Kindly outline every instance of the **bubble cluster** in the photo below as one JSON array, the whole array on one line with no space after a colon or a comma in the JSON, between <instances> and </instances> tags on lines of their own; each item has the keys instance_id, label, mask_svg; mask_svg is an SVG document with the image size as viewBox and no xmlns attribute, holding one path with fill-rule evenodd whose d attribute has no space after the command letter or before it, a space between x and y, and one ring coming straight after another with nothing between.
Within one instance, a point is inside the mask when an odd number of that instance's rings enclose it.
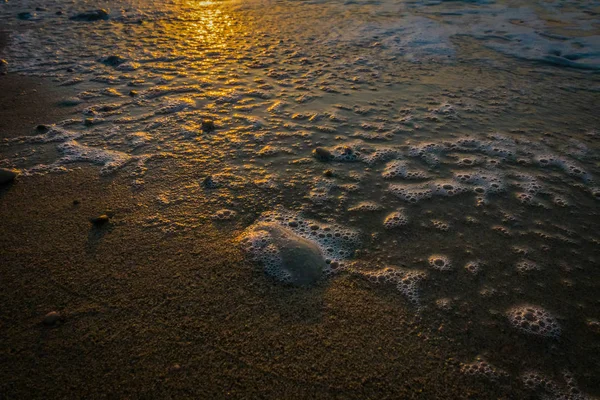
<instances>
[{"instance_id":1,"label":"bubble cluster","mask_svg":"<svg viewBox=\"0 0 600 400\"><path fill-rule=\"evenodd\" d=\"M348 211L353 212L359 212L378 211L383 210L383 206L377 203L370 201L365 201L357 204L349 208L348 207Z\"/></svg>"},{"instance_id":2,"label":"bubble cluster","mask_svg":"<svg viewBox=\"0 0 600 400\"><path fill-rule=\"evenodd\" d=\"M398 184L389 185L389 190L392 194L401 199L407 202L412 203L417 203L424 199L430 199L433 195L433 191L426 186L410 186Z\"/></svg>"},{"instance_id":3,"label":"bubble cluster","mask_svg":"<svg viewBox=\"0 0 600 400\"><path fill-rule=\"evenodd\" d=\"M382 173L382 177L385 179L401 178L409 180L427 179L428 175L422 171L409 169L408 162L399 160L395 160L388 163Z\"/></svg>"},{"instance_id":4,"label":"bubble cluster","mask_svg":"<svg viewBox=\"0 0 600 400\"><path fill-rule=\"evenodd\" d=\"M502 370L497 368L488 362L480 358L476 358L473 362L469 363L462 364L460 368L461 373L466 375L475 377L488 379L494 381L509 376L506 372Z\"/></svg>"},{"instance_id":5,"label":"bubble cluster","mask_svg":"<svg viewBox=\"0 0 600 400\"><path fill-rule=\"evenodd\" d=\"M450 224L447 222L439 220L431 220L431 223L434 229L445 232L449 230L450 228Z\"/></svg>"},{"instance_id":6,"label":"bubble cluster","mask_svg":"<svg viewBox=\"0 0 600 400\"><path fill-rule=\"evenodd\" d=\"M429 257L428 261L430 266L435 269L441 271L448 271L452 269L452 265L450 260L447 256L439 254L434 254Z\"/></svg>"},{"instance_id":7,"label":"bubble cluster","mask_svg":"<svg viewBox=\"0 0 600 400\"><path fill-rule=\"evenodd\" d=\"M524 333L542 337L557 338L561 335L561 329L556 318L547 311L538 306L518 306L507 311L507 316L510 323L514 328Z\"/></svg>"},{"instance_id":8,"label":"bubble cluster","mask_svg":"<svg viewBox=\"0 0 600 400\"><path fill-rule=\"evenodd\" d=\"M236 211L227 209L223 209L216 211L213 215L213 219L220 220L230 220L236 217L237 213Z\"/></svg>"},{"instance_id":9,"label":"bubble cluster","mask_svg":"<svg viewBox=\"0 0 600 400\"><path fill-rule=\"evenodd\" d=\"M405 211L401 209L391 213L385 217L383 224L386 229L394 229L405 225L408 223L408 219L404 212Z\"/></svg>"},{"instance_id":10,"label":"bubble cluster","mask_svg":"<svg viewBox=\"0 0 600 400\"><path fill-rule=\"evenodd\" d=\"M533 261L525 259L518 262L517 262L516 266L516 270L520 273L526 273L543 270L542 269L542 267Z\"/></svg>"},{"instance_id":11,"label":"bubble cluster","mask_svg":"<svg viewBox=\"0 0 600 400\"><path fill-rule=\"evenodd\" d=\"M327 224L308 219L297 213L281 209L263 213L254 224L247 228L241 240L246 242L256 230L265 230L261 227L264 223L277 224L302 239L310 242L319 249L324 258L323 274L327 275L338 271L344 268L344 262L352 256L359 242L359 232L336 224ZM251 253L258 262L262 260L262 249L267 247L263 246L250 249L245 247L247 252ZM281 265L281 260L268 264L271 265ZM272 240L267 238L267 245L273 245ZM269 261L271 256L267 255L266 261ZM263 237L263 233L259 232L258 236Z\"/></svg>"},{"instance_id":12,"label":"bubble cluster","mask_svg":"<svg viewBox=\"0 0 600 400\"><path fill-rule=\"evenodd\" d=\"M331 199L332 198L331 193L332 190L337 187L336 183L332 179L318 178L315 181L315 182L313 187L309 193L308 196L311 201L316 204L320 204Z\"/></svg>"},{"instance_id":13,"label":"bubble cluster","mask_svg":"<svg viewBox=\"0 0 600 400\"><path fill-rule=\"evenodd\" d=\"M420 299L418 285L420 282L427 278L427 273L419 270L408 270L397 267L386 267L382 269L373 271L360 272L360 274L364 276L371 282L379 284L384 284L386 283L395 284L397 289L414 305L417 306L420 304Z\"/></svg>"},{"instance_id":14,"label":"bubble cluster","mask_svg":"<svg viewBox=\"0 0 600 400\"><path fill-rule=\"evenodd\" d=\"M593 400L594 398L584 393L580 390L572 373L568 371L563 371L562 376L565 384L560 384L541 373L537 371L527 371L521 375L521 379L526 389L536 393L542 398L550 400Z\"/></svg>"},{"instance_id":15,"label":"bubble cluster","mask_svg":"<svg viewBox=\"0 0 600 400\"><path fill-rule=\"evenodd\" d=\"M74 140L73 140L62 143L58 147L63 154L63 158L58 163L90 162L102 166L101 170L101 174L109 174L121 168L134 159L133 157L121 152L110 150L99 149L83 145Z\"/></svg>"},{"instance_id":16,"label":"bubble cluster","mask_svg":"<svg viewBox=\"0 0 600 400\"><path fill-rule=\"evenodd\" d=\"M482 268L485 264L480 260L474 260L466 263L464 269L468 272L474 275L476 275L480 273Z\"/></svg>"}]
</instances>

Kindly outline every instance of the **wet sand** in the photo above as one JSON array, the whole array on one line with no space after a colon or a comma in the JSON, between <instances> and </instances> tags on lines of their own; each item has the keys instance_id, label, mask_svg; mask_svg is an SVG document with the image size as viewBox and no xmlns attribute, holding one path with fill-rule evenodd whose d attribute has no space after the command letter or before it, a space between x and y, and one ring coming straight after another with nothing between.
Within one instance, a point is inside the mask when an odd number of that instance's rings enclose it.
<instances>
[{"instance_id":1,"label":"wet sand","mask_svg":"<svg viewBox=\"0 0 600 400\"><path fill-rule=\"evenodd\" d=\"M145 215L145 193L134 192L126 180L117 176L99 177L96 168L86 167L70 173L28 177L0 190L0 219L2 227L0 264L2 280L0 323L0 393L3 398L433 398L498 398L503 388L466 381L444 338L420 324L414 311L394 289L374 291L368 283L348 276L324 281L312 288L291 288L268 279L259 268L246 262L227 230L220 231L218 224L208 223L191 232L166 238L158 232L141 228L136 222ZM11 118L3 119L4 135L28 133L37 122L50 123L66 116L57 105L56 93L49 82L10 75L1 78L0 104ZM45 315L53 310L61 313L62 321L54 327L42 324ZM88 219L106 213L112 216L110 224L97 228ZM20 94L34 91L38 94L34 100Z\"/></svg>"},{"instance_id":2,"label":"wet sand","mask_svg":"<svg viewBox=\"0 0 600 400\"><path fill-rule=\"evenodd\" d=\"M1 236L3 289L2 293L0 392L7 398L97 398L101 397L160 398L399 398L480 398L483 388L464 384L442 339L415 323L411 310L394 290L373 291L368 284L348 277L324 282L312 289L292 288L272 283L263 273L245 262L232 241L210 225L192 234L165 239L160 235L135 228L138 209L137 200L118 178L100 178L89 168L74 173L29 178L1 191L0 216L5 234ZM88 219L109 209L115 214L109 226L93 228ZM57 310L65 319L56 327L42 325L44 314Z\"/></svg>"}]
</instances>

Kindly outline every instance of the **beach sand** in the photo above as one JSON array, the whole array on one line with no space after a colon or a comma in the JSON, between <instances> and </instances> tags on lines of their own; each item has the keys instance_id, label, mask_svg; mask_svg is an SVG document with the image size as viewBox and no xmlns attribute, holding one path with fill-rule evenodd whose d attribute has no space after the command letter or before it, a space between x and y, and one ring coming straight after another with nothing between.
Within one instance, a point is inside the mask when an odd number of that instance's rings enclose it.
<instances>
[{"instance_id":1,"label":"beach sand","mask_svg":"<svg viewBox=\"0 0 600 400\"><path fill-rule=\"evenodd\" d=\"M22 178L0 190L0 280L3 289L0 293L0 397L17 399L54 398L397 398L508 398L502 387L468 380L461 374L451 344L438 329L419 322L418 312L392 287L374 291L371 284L345 275L324 281L312 288L293 288L273 282L257 267L245 261L229 230L220 230L218 224L208 223L192 231L170 236L142 227L137 222L147 216L145 193L135 193L127 181L118 175L100 177L96 168L84 167L73 172ZM55 122L76 111L56 105L70 93L44 80L11 75L0 78L0 132L3 138L32 133L37 124ZM52 326L43 325L44 315L56 310L63 320ZM112 216L110 223L96 228L89 219L106 213Z\"/></svg>"},{"instance_id":2,"label":"beach sand","mask_svg":"<svg viewBox=\"0 0 600 400\"><path fill-rule=\"evenodd\" d=\"M310 398L478 398L479 388L464 384L443 340L415 323L414 311L394 289L373 291L369 284L346 277L325 281L312 288L292 288L276 284L243 259L232 240L210 226L189 234L167 238L135 227L139 206L127 187L119 178L100 178L92 168L68 174L39 176L16 182L0 194L0 216L4 233L0 239L2 279L1 346L0 390L5 398ZM110 225L95 229L88 219L109 210L115 214ZM42 321L46 312L58 311L64 319L58 326L45 326Z\"/></svg>"}]
</instances>

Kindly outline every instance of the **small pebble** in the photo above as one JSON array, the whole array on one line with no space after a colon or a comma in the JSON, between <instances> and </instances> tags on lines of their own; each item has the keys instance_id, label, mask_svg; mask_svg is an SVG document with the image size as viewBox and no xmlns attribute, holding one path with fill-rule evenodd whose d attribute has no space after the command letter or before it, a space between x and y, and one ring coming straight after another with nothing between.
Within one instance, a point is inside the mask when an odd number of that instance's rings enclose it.
<instances>
[{"instance_id":1,"label":"small pebble","mask_svg":"<svg viewBox=\"0 0 600 400\"><path fill-rule=\"evenodd\" d=\"M17 172L8 169L0 168L0 185L3 185L14 181L17 176Z\"/></svg>"},{"instance_id":2,"label":"small pebble","mask_svg":"<svg viewBox=\"0 0 600 400\"><path fill-rule=\"evenodd\" d=\"M326 149L321 147L318 147L313 150L313 154L318 160L323 161L329 161L333 159L333 156L330 151Z\"/></svg>"},{"instance_id":3,"label":"small pebble","mask_svg":"<svg viewBox=\"0 0 600 400\"><path fill-rule=\"evenodd\" d=\"M22 12L17 14L18 18L22 20L28 20L32 18L34 16L29 12Z\"/></svg>"},{"instance_id":4,"label":"small pebble","mask_svg":"<svg viewBox=\"0 0 600 400\"><path fill-rule=\"evenodd\" d=\"M210 120L203 120L201 126L202 131L206 132L210 132L215 130L215 126L214 121Z\"/></svg>"},{"instance_id":5,"label":"small pebble","mask_svg":"<svg viewBox=\"0 0 600 400\"><path fill-rule=\"evenodd\" d=\"M44 325L49 326L54 326L58 324L61 320L62 319L61 315L57 312L56 311L52 311L45 315L42 321Z\"/></svg>"},{"instance_id":6,"label":"small pebble","mask_svg":"<svg viewBox=\"0 0 600 400\"><path fill-rule=\"evenodd\" d=\"M108 215L104 214L97 217L92 218L91 217L90 222L96 226L100 226L105 224L109 222L110 218Z\"/></svg>"},{"instance_id":7,"label":"small pebble","mask_svg":"<svg viewBox=\"0 0 600 400\"><path fill-rule=\"evenodd\" d=\"M70 17L71 20L80 21L85 21L90 22L102 20L109 20L109 14L107 10L103 9L99 9L97 10L93 10L80 13Z\"/></svg>"}]
</instances>

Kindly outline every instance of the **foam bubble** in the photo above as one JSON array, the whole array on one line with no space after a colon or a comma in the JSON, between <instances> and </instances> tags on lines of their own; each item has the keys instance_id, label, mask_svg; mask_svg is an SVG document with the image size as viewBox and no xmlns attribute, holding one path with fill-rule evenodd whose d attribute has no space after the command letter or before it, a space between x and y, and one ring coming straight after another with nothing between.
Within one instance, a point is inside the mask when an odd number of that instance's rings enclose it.
<instances>
[{"instance_id":1,"label":"foam bubble","mask_svg":"<svg viewBox=\"0 0 600 400\"><path fill-rule=\"evenodd\" d=\"M379 284L384 284L386 283L395 284L397 289L415 306L419 306L420 300L418 285L421 281L427 279L427 273L419 270L409 270L397 267L386 267L378 270L362 272L360 274L367 278L371 282Z\"/></svg>"},{"instance_id":2,"label":"foam bubble","mask_svg":"<svg viewBox=\"0 0 600 400\"><path fill-rule=\"evenodd\" d=\"M236 217L237 216L237 212L233 210L226 209L222 209L217 211L213 215L213 219L220 220L230 220Z\"/></svg>"},{"instance_id":3,"label":"foam bubble","mask_svg":"<svg viewBox=\"0 0 600 400\"><path fill-rule=\"evenodd\" d=\"M435 269L441 271L448 271L452 269L452 265L450 260L447 256L439 254L434 254L429 257L428 261L430 266Z\"/></svg>"},{"instance_id":4,"label":"foam bubble","mask_svg":"<svg viewBox=\"0 0 600 400\"><path fill-rule=\"evenodd\" d=\"M538 306L518 306L508 310L507 313L508 320L513 327L521 332L536 336L552 338L558 338L561 333L561 329L557 320L552 314Z\"/></svg>"},{"instance_id":5,"label":"foam bubble","mask_svg":"<svg viewBox=\"0 0 600 400\"><path fill-rule=\"evenodd\" d=\"M355 231L336 224L326 224L304 218L299 214L284 210L278 210L263 213L255 223L246 229L240 240L245 251L265 267L265 271L280 281L294 283L301 278L300 272L294 272L289 269L298 270L298 254L290 254L289 249L299 249L297 253L305 250L312 260L316 259L315 248L322 255L323 265L319 267L322 274L327 275L342 270L345 266L345 261L350 258L359 242L359 234ZM313 269L312 278L316 275Z\"/></svg>"},{"instance_id":6,"label":"foam bubble","mask_svg":"<svg viewBox=\"0 0 600 400\"><path fill-rule=\"evenodd\" d=\"M462 364L460 368L461 373L470 376L481 378L483 378L494 381L509 376L506 372L502 370L497 368L485 360L478 357L473 362L469 363Z\"/></svg>"},{"instance_id":7,"label":"foam bubble","mask_svg":"<svg viewBox=\"0 0 600 400\"><path fill-rule=\"evenodd\" d=\"M542 267L536 263L530 260L525 259L518 262L517 262L516 266L516 270L520 273L525 274L531 272L537 271L541 271Z\"/></svg>"},{"instance_id":8,"label":"foam bubble","mask_svg":"<svg viewBox=\"0 0 600 400\"><path fill-rule=\"evenodd\" d=\"M59 144L58 149L63 153L63 157L58 162L59 164L81 162L90 162L102 166L100 173L103 174L109 174L121 168L134 159L133 157L119 151L100 149L83 145L74 140L72 140Z\"/></svg>"},{"instance_id":9,"label":"foam bubble","mask_svg":"<svg viewBox=\"0 0 600 400\"><path fill-rule=\"evenodd\" d=\"M406 161L397 160L393 160L387 164L381 176L385 179L401 178L409 180L416 180L429 178L427 174L421 171L417 170L410 170Z\"/></svg>"},{"instance_id":10,"label":"foam bubble","mask_svg":"<svg viewBox=\"0 0 600 400\"><path fill-rule=\"evenodd\" d=\"M405 214L403 209L400 209L393 212L385 217L383 224L386 229L394 229L399 227L404 226L408 223L408 219Z\"/></svg>"},{"instance_id":11,"label":"foam bubble","mask_svg":"<svg viewBox=\"0 0 600 400\"><path fill-rule=\"evenodd\" d=\"M480 260L474 260L467 262L464 267L466 271L474 275L476 275L480 273L482 268L485 264Z\"/></svg>"},{"instance_id":12,"label":"foam bubble","mask_svg":"<svg viewBox=\"0 0 600 400\"><path fill-rule=\"evenodd\" d=\"M353 212L358 212L379 211L383 209L383 208L384 207L379 204L371 201L363 201L349 208L348 207L348 211Z\"/></svg>"}]
</instances>

